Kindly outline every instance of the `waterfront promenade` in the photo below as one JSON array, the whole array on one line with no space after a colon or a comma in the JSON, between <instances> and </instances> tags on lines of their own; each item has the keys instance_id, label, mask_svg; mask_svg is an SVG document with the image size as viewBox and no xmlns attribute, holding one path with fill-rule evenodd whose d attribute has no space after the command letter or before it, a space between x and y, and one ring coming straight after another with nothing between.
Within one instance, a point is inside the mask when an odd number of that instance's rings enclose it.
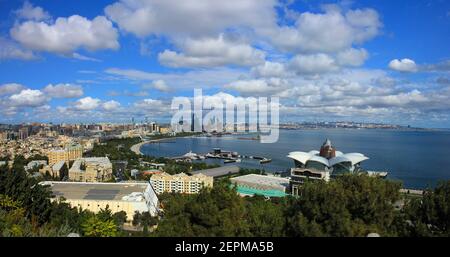
<instances>
[{"instance_id":1,"label":"waterfront promenade","mask_svg":"<svg viewBox=\"0 0 450 257\"><path fill-rule=\"evenodd\" d=\"M150 141L145 141L134 145L129 149L138 155L143 155L143 154L140 150L143 145L149 143L150 143L155 140L148 140Z\"/></svg>"},{"instance_id":2,"label":"waterfront promenade","mask_svg":"<svg viewBox=\"0 0 450 257\"><path fill-rule=\"evenodd\" d=\"M144 141L134 145L129 149L138 155L144 155L140 150L143 145L151 143L155 143L168 140L172 140L177 137L167 137L169 138L164 138L149 140Z\"/></svg>"}]
</instances>

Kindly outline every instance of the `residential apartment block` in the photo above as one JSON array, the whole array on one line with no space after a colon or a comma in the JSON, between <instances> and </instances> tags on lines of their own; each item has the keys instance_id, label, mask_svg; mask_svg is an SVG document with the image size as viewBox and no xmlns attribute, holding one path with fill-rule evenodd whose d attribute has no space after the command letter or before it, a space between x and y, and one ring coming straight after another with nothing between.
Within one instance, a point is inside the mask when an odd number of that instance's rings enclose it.
<instances>
[{"instance_id":1,"label":"residential apartment block","mask_svg":"<svg viewBox=\"0 0 450 257\"><path fill-rule=\"evenodd\" d=\"M204 187L213 187L213 178L202 174L198 174L190 176L184 173L173 175L166 173L161 173L159 174L155 174L150 178L150 182L152 185L156 193L159 194L166 192L182 193L189 194L194 194L198 193Z\"/></svg>"},{"instance_id":2,"label":"residential apartment block","mask_svg":"<svg viewBox=\"0 0 450 257\"><path fill-rule=\"evenodd\" d=\"M77 159L82 158L83 151L83 147L80 145L76 144L74 145L68 145L64 148L66 149L52 150L47 153L47 155L49 160L49 164L50 166L59 162L60 161L65 161L68 166L69 162Z\"/></svg>"}]
</instances>

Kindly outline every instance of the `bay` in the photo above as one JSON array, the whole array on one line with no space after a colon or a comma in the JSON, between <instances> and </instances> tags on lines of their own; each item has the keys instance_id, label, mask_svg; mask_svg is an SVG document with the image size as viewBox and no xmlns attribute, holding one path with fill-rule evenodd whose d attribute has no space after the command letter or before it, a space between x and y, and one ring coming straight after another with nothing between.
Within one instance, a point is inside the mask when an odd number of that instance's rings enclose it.
<instances>
[{"instance_id":1,"label":"bay","mask_svg":"<svg viewBox=\"0 0 450 257\"><path fill-rule=\"evenodd\" d=\"M434 187L440 181L450 179L450 131L424 131L402 130L372 129L315 129L313 130L281 130L278 142L271 144L264 144L254 140L247 140L237 139L241 137L251 137L251 135L235 135L219 137L201 137L177 138L169 142L143 145L141 149L142 153L152 156L165 157L181 156L190 151L197 153L208 153L214 148L220 148L224 150L235 151L242 155L249 155L266 157L272 159L271 163L259 164L259 161L243 159L241 163L227 164L225 165L238 165L242 167L263 169L268 172L286 171L293 166L293 161L286 157L290 151L302 151L319 150L324 141L329 138L336 149L345 153L354 152L362 153L370 158L362 163L362 167L368 170L389 171L388 179L402 181L405 187L422 189L428 187ZM206 162L223 164L223 161L210 159Z\"/></svg>"}]
</instances>

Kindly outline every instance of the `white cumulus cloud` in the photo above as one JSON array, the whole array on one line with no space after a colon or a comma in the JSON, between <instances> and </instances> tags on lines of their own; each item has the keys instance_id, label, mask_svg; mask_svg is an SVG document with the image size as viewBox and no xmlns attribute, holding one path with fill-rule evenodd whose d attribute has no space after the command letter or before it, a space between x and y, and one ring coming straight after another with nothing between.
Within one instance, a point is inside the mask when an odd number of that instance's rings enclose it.
<instances>
[{"instance_id":1,"label":"white cumulus cloud","mask_svg":"<svg viewBox=\"0 0 450 257\"><path fill-rule=\"evenodd\" d=\"M275 45L284 50L298 52L337 52L351 47L355 44L360 44L376 36L382 24L376 11L372 9L357 9L344 12L339 8L335 6L328 6L323 13L317 13L305 12L300 14L296 20L294 26L274 26L270 29L261 30L260 33L265 35L270 38Z\"/></svg>"},{"instance_id":2,"label":"white cumulus cloud","mask_svg":"<svg viewBox=\"0 0 450 257\"><path fill-rule=\"evenodd\" d=\"M108 17L119 25L122 30L132 33L140 37L144 37L153 34L162 35L172 35L176 36L181 35L196 36L215 35L223 31L228 28L233 28L238 26L255 27L266 27L276 21L276 15L273 8L278 2L274 0L248 0L244 1L238 0L225 1L171 0L121 0L106 7L105 12Z\"/></svg>"},{"instance_id":3,"label":"white cumulus cloud","mask_svg":"<svg viewBox=\"0 0 450 257\"><path fill-rule=\"evenodd\" d=\"M319 54L297 55L290 61L289 66L290 68L299 74L315 74L334 71L338 70L338 66L336 62L333 58L326 54Z\"/></svg>"},{"instance_id":4,"label":"white cumulus cloud","mask_svg":"<svg viewBox=\"0 0 450 257\"><path fill-rule=\"evenodd\" d=\"M25 89L20 92L21 93L11 95L9 98L11 105L21 107L36 107L44 105L49 100L45 94L39 90Z\"/></svg>"},{"instance_id":5,"label":"white cumulus cloud","mask_svg":"<svg viewBox=\"0 0 450 257\"><path fill-rule=\"evenodd\" d=\"M81 97L83 94L83 89L80 85L68 84L55 84L57 85L48 84L43 90L46 94L53 98L74 98Z\"/></svg>"},{"instance_id":6,"label":"white cumulus cloud","mask_svg":"<svg viewBox=\"0 0 450 257\"><path fill-rule=\"evenodd\" d=\"M239 80L225 85L224 88L229 90L233 90L237 91L243 95L263 95L274 94L280 92L288 87L287 81L283 79L275 78L271 78L269 79L263 79L243 80Z\"/></svg>"},{"instance_id":7,"label":"white cumulus cloud","mask_svg":"<svg viewBox=\"0 0 450 257\"><path fill-rule=\"evenodd\" d=\"M284 64L279 62L274 62L266 61L265 63L252 68L251 73L256 77L283 77L288 75L288 73Z\"/></svg>"},{"instance_id":8,"label":"white cumulus cloud","mask_svg":"<svg viewBox=\"0 0 450 257\"><path fill-rule=\"evenodd\" d=\"M25 1L21 9L16 10L15 13L19 19L34 20L36 21L47 20L51 18L50 14L42 8L38 6L33 6L29 1Z\"/></svg>"},{"instance_id":9,"label":"white cumulus cloud","mask_svg":"<svg viewBox=\"0 0 450 257\"><path fill-rule=\"evenodd\" d=\"M42 21L26 21L15 25L10 31L11 37L27 48L38 51L44 51L63 54L72 52L80 48L83 48L92 51L106 49L118 49L119 47L117 30L113 26L111 22L103 16L98 16L92 20L86 18L78 15L74 15L67 18L61 17L56 19L55 23L49 23Z\"/></svg>"},{"instance_id":10,"label":"white cumulus cloud","mask_svg":"<svg viewBox=\"0 0 450 257\"><path fill-rule=\"evenodd\" d=\"M264 62L265 54L263 51L256 49L247 44L239 42L234 42L228 39L227 40L223 34L221 34L216 38L188 39L181 43L180 47L183 51L181 54L170 50L166 50L158 55L159 61L164 65L172 67L208 67L221 66L230 64L242 66L253 66Z\"/></svg>"},{"instance_id":11,"label":"white cumulus cloud","mask_svg":"<svg viewBox=\"0 0 450 257\"><path fill-rule=\"evenodd\" d=\"M17 93L21 91L26 88L22 85L17 83L8 83L6 84L0 85L0 95L8 95Z\"/></svg>"},{"instance_id":12,"label":"white cumulus cloud","mask_svg":"<svg viewBox=\"0 0 450 257\"><path fill-rule=\"evenodd\" d=\"M107 111L111 111L116 110L122 105L118 102L113 100L109 101L108 101L102 104L103 109Z\"/></svg>"},{"instance_id":13,"label":"white cumulus cloud","mask_svg":"<svg viewBox=\"0 0 450 257\"><path fill-rule=\"evenodd\" d=\"M0 60L4 59L8 59L29 60L33 60L37 58L32 51L25 49L21 48L17 43L13 42L10 40L0 37Z\"/></svg>"},{"instance_id":14,"label":"white cumulus cloud","mask_svg":"<svg viewBox=\"0 0 450 257\"><path fill-rule=\"evenodd\" d=\"M341 65L352 66L360 66L365 62L369 55L368 52L364 49L360 49L350 48L340 52L336 55L337 62Z\"/></svg>"},{"instance_id":15,"label":"white cumulus cloud","mask_svg":"<svg viewBox=\"0 0 450 257\"><path fill-rule=\"evenodd\" d=\"M390 68L397 71L404 72L415 72L419 69L418 68L416 64L413 60L406 58L400 60L399 59L395 59L391 60L389 64L389 68Z\"/></svg>"},{"instance_id":16,"label":"white cumulus cloud","mask_svg":"<svg viewBox=\"0 0 450 257\"><path fill-rule=\"evenodd\" d=\"M162 92L169 92L171 90L169 86L166 84L164 80L157 80L152 82L152 86L153 88Z\"/></svg>"},{"instance_id":17,"label":"white cumulus cloud","mask_svg":"<svg viewBox=\"0 0 450 257\"><path fill-rule=\"evenodd\" d=\"M86 98L82 98L75 102L74 107L77 110L83 111L87 111L95 109L100 105L101 101L100 99L89 97L84 97Z\"/></svg>"}]
</instances>

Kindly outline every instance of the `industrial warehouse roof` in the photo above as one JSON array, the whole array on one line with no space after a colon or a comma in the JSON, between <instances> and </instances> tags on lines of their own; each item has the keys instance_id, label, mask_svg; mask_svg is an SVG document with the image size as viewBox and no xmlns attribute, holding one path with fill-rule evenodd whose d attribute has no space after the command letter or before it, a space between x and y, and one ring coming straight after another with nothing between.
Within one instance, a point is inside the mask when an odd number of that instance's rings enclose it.
<instances>
[{"instance_id":1,"label":"industrial warehouse roof","mask_svg":"<svg viewBox=\"0 0 450 257\"><path fill-rule=\"evenodd\" d=\"M230 180L235 183L242 186L243 185L254 188L265 190L279 190L284 191L289 185L289 179L280 177L260 175L256 174L250 174L246 175L232 178Z\"/></svg>"},{"instance_id":2,"label":"industrial warehouse roof","mask_svg":"<svg viewBox=\"0 0 450 257\"><path fill-rule=\"evenodd\" d=\"M56 197L63 197L67 199L88 200L125 200L122 198L127 197L129 202L129 196L136 196L136 193L143 193L150 184L148 183L100 183L78 182L62 182L46 181L40 183L43 185L50 185L51 190ZM139 198L135 198L137 202Z\"/></svg>"},{"instance_id":3,"label":"industrial warehouse roof","mask_svg":"<svg viewBox=\"0 0 450 257\"><path fill-rule=\"evenodd\" d=\"M198 174L202 174L213 177L217 177L224 176L230 174L234 174L239 173L239 167L234 165L229 165L231 166L223 166L216 168L201 170L190 172L193 175Z\"/></svg>"}]
</instances>

